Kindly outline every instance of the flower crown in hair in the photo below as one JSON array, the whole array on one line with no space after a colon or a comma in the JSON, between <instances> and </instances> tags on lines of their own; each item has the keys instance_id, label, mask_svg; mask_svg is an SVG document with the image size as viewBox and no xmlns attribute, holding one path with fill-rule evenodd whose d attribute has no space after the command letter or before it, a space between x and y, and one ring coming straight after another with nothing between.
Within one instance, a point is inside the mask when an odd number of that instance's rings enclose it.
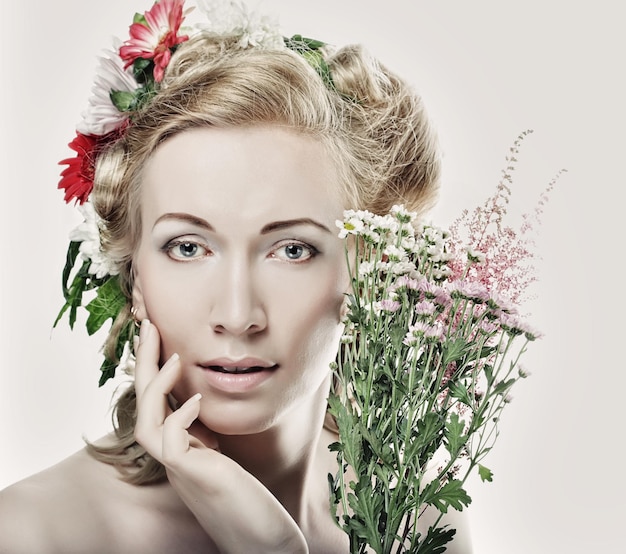
<instances>
[{"instance_id":1,"label":"flower crown in hair","mask_svg":"<svg viewBox=\"0 0 626 554\"><path fill-rule=\"evenodd\" d=\"M99 65L88 106L77 126L76 137L68 146L76 153L74 157L62 160L59 165L65 165L58 188L63 189L66 203L74 201L85 220L70 233L70 242L63 274L63 293L65 300L54 325L68 312L70 328L74 327L79 307L84 306L88 313L86 324L89 335L95 334L110 318L114 322L127 303L118 280L119 268L102 250L100 236L101 223L90 200L97 158L101 152L124 135L127 127L133 125L133 114L149 103L159 89L172 55L181 44L198 34L236 39L236 47L242 49L254 48L279 50L287 48L303 56L329 87L333 86L328 67L321 51L325 43L298 35L288 38L282 36L275 21L269 17L249 12L242 2L223 0L197 0L197 7L204 16L204 20L189 27L181 26L193 8L184 9L184 0L157 0L145 14L136 14L129 30L130 38L122 43L118 41L99 58ZM114 376L118 367L132 365L130 346L134 332L133 322L129 320L119 334L114 354L106 354L101 369L100 386ZM96 296L84 304L84 295L91 290Z\"/></svg>"}]
</instances>

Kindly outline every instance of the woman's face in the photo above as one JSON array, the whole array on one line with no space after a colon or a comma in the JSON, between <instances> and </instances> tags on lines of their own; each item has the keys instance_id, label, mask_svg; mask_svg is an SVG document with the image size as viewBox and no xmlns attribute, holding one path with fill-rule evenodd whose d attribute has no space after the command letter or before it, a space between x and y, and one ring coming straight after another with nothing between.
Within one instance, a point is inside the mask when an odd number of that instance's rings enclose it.
<instances>
[{"instance_id":1,"label":"woman's face","mask_svg":"<svg viewBox=\"0 0 626 554\"><path fill-rule=\"evenodd\" d=\"M134 299L140 317L147 317L160 329L162 361L178 352L184 373L173 394L180 402L197 392L203 393L200 420L214 431L230 435L264 431L286 414L296 415L294 408L304 413L326 396L330 363L335 357L341 332L340 313L348 282L343 243L337 236L335 221L341 218L344 207L334 168L319 141L276 125L251 128L198 128L176 135L159 146L145 167L141 194L142 236L134 261L135 278Z\"/></svg>"}]
</instances>

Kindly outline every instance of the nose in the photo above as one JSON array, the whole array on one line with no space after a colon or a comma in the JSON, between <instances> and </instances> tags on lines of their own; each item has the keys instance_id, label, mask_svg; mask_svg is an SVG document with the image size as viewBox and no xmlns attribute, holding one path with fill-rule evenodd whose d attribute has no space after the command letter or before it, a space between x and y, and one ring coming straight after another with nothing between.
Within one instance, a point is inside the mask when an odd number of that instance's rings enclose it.
<instances>
[{"instance_id":1,"label":"nose","mask_svg":"<svg viewBox=\"0 0 626 554\"><path fill-rule=\"evenodd\" d=\"M210 325L214 332L221 334L229 334L235 336L253 335L261 332L267 328L267 314L259 290L259 284L249 264L240 260L222 266L209 284L212 290L212 305L210 311Z\"/></svg>"}]
</instances>

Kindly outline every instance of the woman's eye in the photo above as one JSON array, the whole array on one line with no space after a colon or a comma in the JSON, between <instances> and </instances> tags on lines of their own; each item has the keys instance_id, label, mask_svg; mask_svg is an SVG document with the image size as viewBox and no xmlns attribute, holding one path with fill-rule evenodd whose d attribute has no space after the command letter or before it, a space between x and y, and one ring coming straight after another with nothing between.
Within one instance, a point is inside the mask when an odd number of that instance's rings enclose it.
<instances>
[{"instance_id":1,"label":"woman's eye","mask_svg":"<svg viewBox=\"0 0 626 554\"><path fill-rule=\"evenodd\" d=\"M279 246L273 253L273 257L290 262L303 262L315 256L318 252L314 247L300 243L289 243Z\"/></svg>"},{"instance_id":2,"label":"woman's eye","mask_svg":"<svg viewBox=\"0 0 626 554\"><path fill-rule=\"evenodd\" d=\"M205 247L195 242L189 241L175 241L168 244L165 249L167 253L172 259L179 260L191 260L204 257L209 254L209 250Z\"/></svg>"}]
</instances>

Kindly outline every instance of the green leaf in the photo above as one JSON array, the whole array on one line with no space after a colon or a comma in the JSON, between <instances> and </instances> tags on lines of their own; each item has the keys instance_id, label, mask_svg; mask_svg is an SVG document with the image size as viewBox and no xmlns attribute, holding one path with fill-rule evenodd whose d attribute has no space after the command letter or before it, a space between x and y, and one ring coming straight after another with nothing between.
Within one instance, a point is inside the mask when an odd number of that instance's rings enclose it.
<instances>
[{"instance_id":1,"label":"green leaf","mask_svg":"<svg viewBox=\"0 0 626 554\"><path fill-rule=\"evenodd\" d=\"M430 527L424 540L419 542L417 550L415 550L415 554L443 554L446 550L446 544L450 542L454 537L456 533L456 530L451 528L447 529L444 527Z\"/></svg>"},{"instance_id":2,"label":"green leaf","mask_svg":"<svg viewBox=\"0 0 626 554\"><path fill-rule=\"evenodd\" d=\"M485 481L492 482L493 480L493 474L491 470L484 466L480 464L478 464L478 470L482 481L485 482Z\"/></svg>"},{"instance_id":3,"label":"green leaf","mask_svg":"<svg viewBox=\"0 0 626 554\"><path fill-rule=\"evenodd\" d=\"M468 506L471 502L471 498L463 488L463 483L458 480L451 480L437 490L441 482L436 479L430 483L423 491L423 502L436 507L440 512L447 513L449 505L458 510L462 510L464 506Z\"/></svg>"},{"instance_id":4,"label":"green leaf","mask_svg":"<svg viewBox=\"0 0 626 554\"><path fill-rule=\"evenodd\" d=\"M324 42L314 39L304 37L299 34L294 34L291 38L285 39L285 42L288 47L293 49L302 48L310 50L318 50L326 45Z\"/></svg>"},{"instance_id":5,"label":"green leaf","mask_svg":"<svg viewBox=\"0 0 626 554\"><path fill-rule=\"evenodd\" d=\"M117 365L110 360L105 358L100 368L101 373L99 381L98 386L101 387L110 379L114 378Z\"/></svg>"},{"instance_id":6,"label":"green leaf","mask_svg":"<svg viewBox=\"0 0 626 554\"><path fill-rule=\"evenodd\" d=\"M89 315L86 324L89 335L92 335L99 330L108 319L114 320L126 303L126 298L121 290L117 276L111 277L98 288L97 296L86 306Z\"/></svg>"},{"instance_id":7,"label":"green leaf","mask_svg":"<svg viewBox=\"0 0 626 554\"><path fill-rule=\"evenodd\" d=\"M517 380L514 378L510 378L510 379L503 381L499 382L495 387L493 391L494 394L503 394L507 392L512 386L515 382Z\"/></svg>"},{"instance_id":8,"label":"green leaf","mask_svg":"<svg viewBox=\"0 0 626 554\"><path fill-rule=\"evenodd\" d=\"M53 325L56 326L65 312L69 309L69 325L72 330L76 320L77 310L82 304L82 298L85 291L92 289L94 285L91 281L91 277L88 272L90 264L90 260L85 260L83 264L75 276L69 288L64 288L64 294L66 298L66 303L61 309Z\"/></svg>"},{"instance_id":9,"label":"green leaf","mask_svg":"<svg viewBox=\"0 0 626 554\"><path fill-rule=\"evenodd\" d=\"M418 419L415 432L411 437L411 443L407 446L405 454L407 461L411 461L418 459L417 465L421 466L424 461L437 449L440 443L441 433L445 423L445 419L435 412L429 412L422 418Z\"/></svg>"},{"instance_id":10,"label":"green leaf","mask_svg":"<svg viewBox=\"0 0 626 554\"><path fill-rule=\"evenodd\" d=\"M493 366L489 364L485 364L482 369L485 375L487 381L487 385L490 386L493 382Z\"/></svg>"},{"instance_id":11,"label":"green leaf","mask_svg":"<svg viewBox=\"0 0 626 554\"><path fill-rule=\"evenodd\" d=\"M71 241L69 244L66 256L66 262L62 274L62 287L64 296L67 300L69 292L68 286L70 275L76 263L76 261L79 255L79 251L81 242L75 241Z\"/></svg>"},{"instance_id":12,"label":"green leaf","mask_svg":"<svg viewBox=\"0 0 626 554\"><path fill-rule=\"evenodd\" d=\"M294 35L290 38L285 39L286 46L293 51L301 55L316 71L322 78L328 88L334 88L330 69L320 49L327 44L318 40L304 37L301 35Z\"/></svg>"},{"instance_id":13,"label":"green leaf","mask_svg":"<svg viewBox=\"0 0 626 554\"><path fill-rule=\"evenodd\" d=\"M467 437L463 433L465 425L456 413L452 413L448 421L447 421L444 433L447 440L446 448L453 458L455 458L467 440Z\"/></svg>"},{"instance_id":14,"label":"green leaf","mask_svg":"<svg viewBox=\"0 0 626 554\"><path fill-rule=\"evenodd\" d=\"M136 107L137 100L136 95L134 92L112 90L109 95L110 99L113 104L118 110L122 112L133 111Z\"/></svg>"},{"instance_id":15,"label":"green leaf","mask_svg":"<svg viewBox=\"0 0 626 554\"><path fill-rule=\"evenodd\" d=\"M150 59L141 58L137 58L133 63L133 74L136 80L139 84L151 86L154 82L154 61Z\"/></svg>"},{"instance_id":16,"label":"green leaf","mask_svg":"<svg viewBox=\"0 0 626 554\"><path fill-rule=\"evenodd\" d=\"M122 358L125 345L128 343L132 344L133 337L135 332L134 322L130 321L120 330L115 349L116 360L112 360L106 357L100 367L101 375L99 381L99 387L103 386L108 380L115 377L115 371L119 363L118 361Z\"/></svg>"},{"instance_id":17,"label":"green leaf","mask_svg":"<svg viewBox=\"0 0 626 554\"><path fill-rule=\"evenodd\" d=\"M464 404L471 407L472 403L468 390L462 383L454 381L450 381L448 384L451 396L460 400Z\"/></svg>"},{"instance_id":18,"label":"green leaf","mask_svg":"<svg viewBox=\"0 0 626 554\"><path fill-rule=\"evenodd\" d=\"M136 12L133 18L133 23L143 24L141 25L147 26L147 21L144 15Z\"/></svg>"},{"instance_id":19,"label":"green leaf","mask_svg":"<svg viewBox=\"0 0 626 554\"><path fill-rule=\"evenodd\" d=\"M445 368L451 363L460 360L464 355L468 345L465 338L459 336L457 339L446 341L443 347L442 364Z\"/></svg>"}]
</instances>

